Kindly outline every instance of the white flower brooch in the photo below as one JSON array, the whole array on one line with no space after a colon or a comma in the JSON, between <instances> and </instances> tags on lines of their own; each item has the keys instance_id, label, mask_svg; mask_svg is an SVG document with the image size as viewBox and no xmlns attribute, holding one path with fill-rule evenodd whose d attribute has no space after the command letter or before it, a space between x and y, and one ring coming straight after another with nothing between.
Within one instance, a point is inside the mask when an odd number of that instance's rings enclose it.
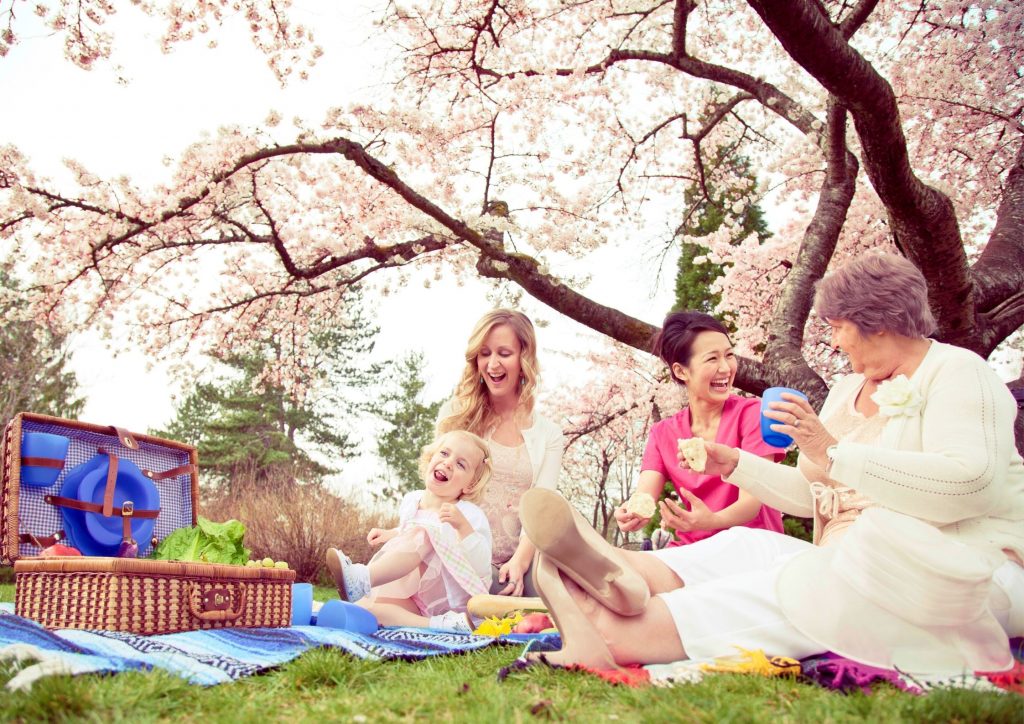
<instances>
[{"instance_id":1,"label":"white flower brooch","mask_svg":"<svg viewBox=\"0 0 1024 724\"><path fill-rule=\"evenodd\" d=\"M871 396L871 400L875 402L879 407L881 414L887 417L911 417L919 414L924 400L921 395L912 385L906 375L900 375L892 379L883 382Z\"/></svg>"}]
</instances>

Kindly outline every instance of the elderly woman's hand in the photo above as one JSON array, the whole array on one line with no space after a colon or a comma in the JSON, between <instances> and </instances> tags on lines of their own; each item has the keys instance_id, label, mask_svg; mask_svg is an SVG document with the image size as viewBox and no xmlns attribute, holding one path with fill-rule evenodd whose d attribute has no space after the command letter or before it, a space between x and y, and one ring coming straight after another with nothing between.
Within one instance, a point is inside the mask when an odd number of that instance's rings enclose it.
<instances>
[{"instance_id":1,"label":"elderly woman's hand","mask_svg":"<svg viewBox=\"0 0 1024 724\"><path fill-rule=\"evenodd\" d=\"M808 401L790 393L782 393L783 401L769 403L770 409L764 413L766 417L779 422L770 426L772 430L792 437L802 454L821 467L825 467L828 462L826 450L838 442L823 425Z\"/></svg>"}]
</instances>

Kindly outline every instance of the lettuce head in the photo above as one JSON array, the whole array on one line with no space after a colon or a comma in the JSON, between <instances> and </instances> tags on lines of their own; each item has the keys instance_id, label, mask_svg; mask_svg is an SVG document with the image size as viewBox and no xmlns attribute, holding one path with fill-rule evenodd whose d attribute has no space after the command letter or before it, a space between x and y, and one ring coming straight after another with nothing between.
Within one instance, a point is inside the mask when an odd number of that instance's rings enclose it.
<instances>
[{"instance_id":1,"label":"lettuce head","mask_svg":"<svg viewBox=\"0 0 1024 724\"><path fill-rule=\"evenodd\" d=\"M223 523L213 522L199 515L196 526L178 529L162 540L152 554L152 558L158 560L204 562L209 563L244 564L250 559L250 550L244 547L243 542L245 530L244 524L236 520L229 520Z\"/></svg>"}]
</instances>

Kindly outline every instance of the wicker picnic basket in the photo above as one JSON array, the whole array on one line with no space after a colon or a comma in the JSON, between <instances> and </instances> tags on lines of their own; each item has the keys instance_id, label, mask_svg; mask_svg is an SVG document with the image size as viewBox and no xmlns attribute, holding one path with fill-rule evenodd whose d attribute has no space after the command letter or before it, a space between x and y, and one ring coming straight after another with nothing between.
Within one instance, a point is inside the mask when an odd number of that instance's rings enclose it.
<instances>
[{"instance_id":1,"label":"wicker picnic basket","mask_svg":"<svg viewBox=\"0 0 1024 724\"><path fill-rule=\"evenodd\" d=\"M68 539L65 523L71 522L63 511L74 509L80 520L86 515L101 516L128 537L141 517L147 520L147 540L137 540L141 556L174 530L197 524L198 458L194 447L178 442L129 432L121 428L102 426L30 413L19 413L5 428L0 454L0 562L15 564L15 612L51 628L91 629L153 634L217 627L288 627L291 622L291 586L296 574L292 570L112 557L113 553L68 557L38 557L42 548ZM40 460L21 456L22 435L41 432L70 439L60 475L45 486L22 484L23 466L40 465ZM64 485L71 469L80 468L98 454L108 460L105 494L99 502L68 499ZM158 505L140 510L114 502L120 478L115 476L117 461L128 461L158 494ZM96 491L105 493L102 481Z\"/></svg>"},{"instance_id":2,"label":"wicker picnic basket","mask_svg":"<svg viewBox=\"0 0 1024 724\"><path fill-rule=\"evenodd\" d=\"M291 586L296 574L291 570L216 564L199 564L138 559L78 557L22 559L15 562L15 613L41 623L46 628L94 629L126 632L145 635L225 627L283 627L291 625Z\"/></svg>"},{"instance_id":3,"label":"wicker picnic basket","mask_svg":"<svg viewBox=\"0 0 1024 724\"><path fill-rule=\"evenodd\" d=\"M69 471L104 450L132 463L145 472L159 490L160 508L153 527L151 540L140 541L140 555L175 530L196 524L198 495L198 456L195 447L179 442L130 432L119 427L98 425L26 412L21 412L6 425L0 453L0 563L9 564L21 557L35 556L45 547L65 537L61 508L49 501L60 490ZM41 487L22 484L21 439L26 433L48 433L66 437L70 440L63 469L52 485Z\"/></svg>"}]
</instances>

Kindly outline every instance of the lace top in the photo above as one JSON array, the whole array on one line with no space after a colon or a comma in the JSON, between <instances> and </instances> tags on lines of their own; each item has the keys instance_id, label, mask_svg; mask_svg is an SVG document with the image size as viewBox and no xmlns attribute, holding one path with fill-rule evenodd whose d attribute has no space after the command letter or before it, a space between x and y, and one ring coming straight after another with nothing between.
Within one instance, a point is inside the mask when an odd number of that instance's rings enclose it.
<instances>
[{"instance_id":1,"label":"lace top","mask_svg":"<svg viewBox=\"0 0 1024 724\"><path fill-rule=\"evenodd\" d=\"M798 469L808 479L815 502L814 518L815 544L823 545L834 539L855 520L862 510L875 505L872 501L852 488L840 485L825 474L824 468L812 462L804 456L799 456ZM821 422L836 440L874 445L879 442L886 419L881 413L866 417L855 409L855 401L863 386L855 388L849 397L836 406L835 412Z\"/></svg>"},{"instance_id":2,"label":"lace top","mask_svg":"<svg viewBox=\"0 0 1024 724\"><path fill-rule=\"evenodd\" d=\"M520 498L524 492L530 488L533 480L533 473L525 442L515 447L508 447L488 438L492 459L492 477L483 494L476 502L486 515L490 524L492 537L492 562L499 567L509 560L518 546L521 526L518 510Z\"/></svg>"}]
</instances>

